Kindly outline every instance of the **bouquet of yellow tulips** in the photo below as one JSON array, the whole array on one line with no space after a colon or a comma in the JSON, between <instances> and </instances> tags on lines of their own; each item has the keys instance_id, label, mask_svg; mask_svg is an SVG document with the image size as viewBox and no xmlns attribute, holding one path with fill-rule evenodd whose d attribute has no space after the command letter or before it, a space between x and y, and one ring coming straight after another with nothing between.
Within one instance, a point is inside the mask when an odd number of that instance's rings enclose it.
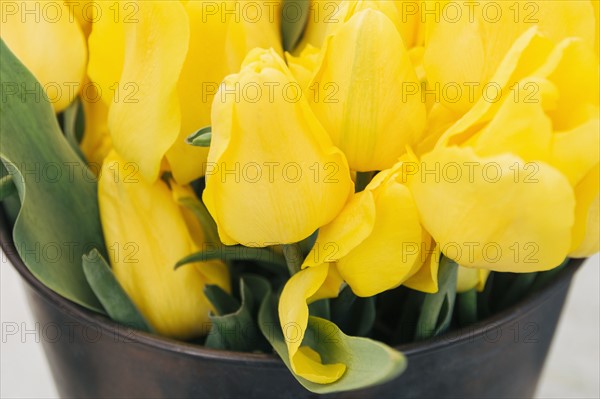
<instances>
[{"instance_id":1,"label":"bouquet of yellow tulips","mask_svg":"<svg viewBox=\"0 0 600 399\"><path fill-rule=\"evenodd\" d=\"M598 1L338 1L85 1L1 2L1 199L14 224L13 238L22 260L39 280L68 299L136 329L226 350L276 352L301 384L316 393L350 390L385 382L406 369L406 359L392 345L430 338L486 317L538 289L570 259L587 257L599 251L600 134Z\"/></svg>"}]
</instances>

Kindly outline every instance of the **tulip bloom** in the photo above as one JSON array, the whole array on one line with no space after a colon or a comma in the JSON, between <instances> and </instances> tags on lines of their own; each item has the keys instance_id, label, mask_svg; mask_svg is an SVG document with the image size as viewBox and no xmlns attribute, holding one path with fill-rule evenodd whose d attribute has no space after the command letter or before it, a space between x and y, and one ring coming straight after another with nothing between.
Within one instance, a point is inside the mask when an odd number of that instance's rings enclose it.
<instances>
[{"instance_id":1,"label":"tulip bloom","mask_svg":"<svg viewBox=\"0 0 600 399\"><path fill-rule=\"evenodd\" d=\"M421 226L417 209L411 194L407 187L401 183L401 162L393 169L382 172L361 192L357 193L333 221L320 229L316 242L303 264L303 269L288 281L281 295L279 306L280 323L284 331L289 325L302 334L286 341L291 365L295 373L304 378L316 383L330 383L340 378L346 367L342 364L322 364L319 355L306 346L301 346L302 338L306 330L308 318L308 304L319 299L337 297L342 282L346 282L357 296L372 296L402 284L414 289L426 292L437 292L437 275L440 253L428 234Z\"/></svg>"},{"instance_id":2,"label":"tulip bloom","mask_svg":"<svg viewBox=\"0 0 600 399\"><path fill-rule=\"evenodd\" d=\"M595 22L592 1L567 2L563 1L534 1L526 3L514 3L502 1L484 1L476 3L446 1L436 2L437 12L423 15L427 26L427 43L424 62L428 80L431 87L441 93L438 98L443 105L459 115L465 114L482 96L494 96L493 92L499 86L506 90L505 81L509 76L496 72L507 63L502 62L508 55L516 40L525 32L535 26L544 37L556 42L568 37L579 37L593 48L595 41ZM450 15L459 15L459 18L439 18L447 12ZM530 64L535 64L536 56L531 54ZM510 81L511 86L517 81Z\"/></svg>"},{"instance_id":3,"label":"tulip bloom","mask_svg":"<svg viewBox=\"0 0 600 399\"><path fill-rule=\"evenodd\" d=\"M217 224L222 242L228 245L239 243L249 246L264 246L280 243L284 244L298 242L332 220L339 212L354 189L345 157L331 142L326 132L313 114L296 81L279 55L273 50L254 49L247 57L239 74L231 75L226 78L215 98L212 111L212 140L208 160L209 170L206 175L206 188L203 195L204 202Z\"/></svg>"},{"instance_id":4,"label":"tulip bloom","mask_svg":"<svg viewBox=\"0 0 600 399\"><path fill-rule=\"evenodd\" d=\"M87 51L84 34L76 19L70 14L70 9L61 2L43 1L30 2L2 2L2 17L0 23L1 38L22 63L29 69L39 82L41 86L36 89L40 95L42 88L45 91L56 112L61 112L75 99L84 79L87 59ZM56 18L39 15L45 7L51 9ZM26 15L21 7L33 11L30 15Z\"/></svg>"},{"instance_id":5,"label":"tulip bloom","mask_svg":"<svg viewBox=\"0 0 600 399\"><path fill-rule=\"evenodd\" d=\"M395 168L381 172L363 191L356 194L333 221L319 230L316 243L304 262L303 267L313 267L323 263L334 262L340 275L348 284L356 295L365 297L372 296L403 284L427 292L437 292L437 270L439 258L429 235L421 226L417 207L407 186L401 183L401 170L403 164L399 163ZM421 272L418 284L411 284L410 278Z\"/></svg>"},{"instance_id":6,"label":"tulip bloom","mask_svg":"<svg viewBox=\"0 0 600 399\"><path fill-rule=\"evenodd\" d=\"M206 327L211 306L203 293L204 284L217 284L228 291L229 285L227 268L221 261L196 263L174 271L174 265L182 258L200 250L203 237L197 221L186 216L185 211L176 202L174 198L180 195L181 187L172 192L163 181L148 182L137 172L135 164L124 160L113 151L105 159L99 183L99 200L101 221L113 271L117 279L143 315L159 334L180 339L188 339L207 332Z\"/></svg>"},{"instance_id":7,"label":"tulip bloom","mask_svg":"<svg viewBox=\"0 0 600 399\"><path fill-rule=\"evenodd\" d=\"M227 10L239 10L241 2L217 2L205 1L173 2L139 2L139 9L135 14L136 22L104 17L94 22L89 40L90 60L88 71L91 80L102 89L102 98L109 107L109 128L115 148L127 159L138 163L145 178L152 181L157 179L161 171L169 170L178 183L185 184L203 175L208 151L204 148L189 146L184 139L197 130L210 124L210 109L213 98L222 79L230 73L237 72L246 53L254 47L271 47L281 52L279 28L278 4L271 2L260 4L258 13L243 18ZM105 15L112 16L112 3L100 4Z\"/></svg>"},{"instance_id":8,"label":"tulip bloom","mask_svg":"<svg viewBox=\"0 0 600 399\"><path fill-rule=\"evenodd\" d=\"M329 133L333 141L346 155L351 169L358 171L372 171L390 168L406 150L406 146L413 145L419 138L425 126L425 107L418 93L420 86L413 66L400 34L391 19L382 12L368 8L353 15L327 38L319 64L310 84L309 98L314 111Z\"/></svg>"},{"instance_id":9,"label":"tulip bloom","mask_svg":"<svg viewBox=\"0 0 600 399\"><path fill-rule=\"evenodd\" d=\"M499 271L526 272L548 270L560 264L566 256L581 257L590 255L598 250L598 199L599 137L598 60L590 45L584 39L570 38L555 44L532 28L519 37L503 62L497 76L512 76L517 82L511 91L492 103L481 100L465 115L444 132L433 150L421 156L417 163L418 173L409 180L424 225L440 245L443 252L462 266L482 268ZM440 197L451 201L449 206L441 208L439 204Z\"/></svg>"}]
</instances>

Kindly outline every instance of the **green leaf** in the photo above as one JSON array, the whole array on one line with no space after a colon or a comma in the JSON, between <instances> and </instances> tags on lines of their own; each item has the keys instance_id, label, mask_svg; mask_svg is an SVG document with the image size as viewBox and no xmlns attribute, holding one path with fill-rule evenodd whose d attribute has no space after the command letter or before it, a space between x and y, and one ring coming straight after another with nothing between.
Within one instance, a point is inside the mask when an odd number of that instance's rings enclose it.
<instances>
[{"instance_id":1,"label":"green leaf","mask_svg":"<svg viewBox=\"0 0 600 399\"><path fill-rule=\"evenodd\" d=\"M264 277L249 275L245 275L240 282L240 289L242 300L241 306L237 300L238 308L233 311L219 315L209 315L212 322L211 330L207 338L205 345L212 348L219 349L250 352L251 351L268 351L269 347L268 343L264 338L261 333L256 322L261 301L271 290L269 282Z\"/></svg>"},{"instance_id":2,"label":"green leaf","mask_svg":"<svg viewBox=\"0 0 600 399\"><path fill-rule=\"evenodd\" d=\"M82 256L92 248L97 248L103 251L105 247L100 223L94 174L87 167L73 150L61 132L52 108L39 84L28 70L23 66L2 41L0 45L0 84L3 98L0 104L0 129L2 133L1 159L16 185L21 203L21 209L13 228L13 239L18 252L27 267L41 282L61 295L87 308L102 312L102 307L86 280L81 263ZM40 91L39 102L33 95L25 91L37 87Z\"/></svg>"},{"instance_id":3,"label":"green leaf","mask_svg":"<svg viewBox=\"0 0 600 399\"><path fill-rule=\"evenodd\" d=\"M462 293L457 294L457 311L459 322L461 326L467 326L472 324L477 321L477 292L474 288L470 290Z\"/></svg>"},{"instance_id":4,"label":"green leaf","mask_svg":"<svg viewBox=\"0 0 600 399\"><path fill-rule=\"evenodd\" d=\"M239 301L221 288L220 286L216 285L206 285L204 289L204 294L214 307L218 315L222 315L226 314L235 313L239 309L241 305Z\"/></svg>"},{"instance_id":5,"label":"green leaf","mask_svg":"<svg viewBox=\"0 0 600 399\"><path fill-rule=\"evenodd\" d=\"M360 298L355 295L349 286L345 286L336 299L331 300L331 321L342 329L346 333L350 335L361 336L367 336L371 330L374 324L376 315L375 308L375 297Z\"/></svg>"},{"instance_id":6,"label":"green leaf","mask_svg":"<svg viewBox=\"0 0 600 399\"><path fill-rule=\"evenodd\" d=\"M209 147L211 142L212 134L212 129L211 125L206 127L202 128L192 134L186 138L186 143L195 146L205 147Z\"/></svg>"},{"instance_id":7,"label":"green leaf","mask_svg":"<svg viewBox=\"0 0 600 399\"><path fill-rule=\"evenodd\" d=\"M290 366L287 348L279 322L276 299L270 292L263 300L259 314L259 325L263 333L295 377L304 387L312 392L321 394L359 389L383 383L397 377L405 370L407 363L406 358L399 352L381 343L367 338L346 336L334 323L327 320L311 316L308 321L308 325L303 345L308 345L320 354L324 363L344 363L347 367L343 376L336 382L329 384L316 384L294 374Z\"/></svg>"},{"instance_id":8,"label":"green leaf","mask_svg":"<svg viewBox=\"0 0 600 399\"><path fill-rule=\"evenodd\" d=\"M458 265L450 259L443 257L441 261L438 274L439 290L437 293L424 295L425 297L419 318L415 335L415 340L421 340L436 336L444 332L449 328L453 313L456 294L456 286Z\"/></svg>"},{"instance_id":9,"label":"green leaf","mask_svg":"<svg viewBox=\"0 0 600 399\"><path fill-rule=\"evenodd\" d=\"M208 211L205 205L201 201L196 198L190 197L183 197L178 200L180 204L190 210L198 220L204 233L206 242L216 244L220 244L221 242L218 236L216 223Z\"/></svg>"},{"instance_id":10,"label":"green leaf","mask_svg":"<svg viewBox=\"0 0 600 399\"><path fill-rule=\"evenodd\" d=\"M148 332L152 331L151 327L144 318L131 300L115 277L109 265L96 248L88 254L83 256L83 270L89 284L110 317L117 322L132 328Z\"/></svg>"},{"instance_id":11,"label":"green leaf","mask_svg":"<svg viewBox=\"0 0 600 399\"><path fill-rule=\"evenodd\" d=\"M231 246L218 245L190 255L180 260L174 267L177 268L190 263L199 262L204 262L212 260L221 260L226 262L233 261L253 261L261 263L263 265L271 265L271 271L279 274L283 273L287 273L285 258L281 255L271 250L264 248L246 247L239 245Z\"/></svg>"},{"instance_id":12,"label":"green leaf","mask_svg":"<svg viewBox=\"0 0 600 399\"><path fill-rule=\"evenodd\" d=\"M293 51L303 34L309 16L310 0L284 0L282 10L281 28L283 45L284 50L289 52Z\"/></svg>"}]
</instances>

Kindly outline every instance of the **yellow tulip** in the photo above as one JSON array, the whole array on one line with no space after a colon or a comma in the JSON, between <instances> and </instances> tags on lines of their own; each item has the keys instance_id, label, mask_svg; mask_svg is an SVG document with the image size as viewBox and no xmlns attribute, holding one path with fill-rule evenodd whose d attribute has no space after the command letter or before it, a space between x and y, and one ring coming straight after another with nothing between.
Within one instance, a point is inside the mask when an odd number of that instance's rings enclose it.
<instances>
[{"instance_id":1,"label":"yellow tulip","mask_svg":"<svg viewBox=\"0 0 600 399\"><path fill-rule=\"evenodd\" d=\"M87 59L87 51L84 34L76 19L70 14L70 9L61 2L44 1L15 2L3 1L1 5L2 11L0 26L0 37L17 57L32 73L40 83L40 87L27 89L41 97L42 90L46 93L56 112L61 112L75 99L81 87L84 78Z\"/></svg>"},{"instance_id":2,"label":"yellow tulip","mask_svg":"<svg viewBox=\"0 0 600 399\"><path fill-rule=\"evenodd\" d=\"M348 284L356 295L365 297L372 296L402 284L427 292L437 292L437 270L439 263L439 255L429 235L421 226L416 205L408 188L399 182L402 164L398 164L395 168L380 173L363 191L356 194L333 221L320 229L316 242L303 264L303 268L314 267L324 263L334 262L340 275ZM419 273L418 279L410 280Z\"/></svg>"},{"instance_id":3,"label":"yellow tulip","mask_svg":"<svg viewBox=\"0 0 600 399\"><path fill-rule=\"evenodd\" d=\"M559 265L569 252L574 221L575 196L567 178L554 168L543 162L525 162L517 156L508 153L492 156L480 156L471 147L441 147L421 157L414 168L419 170L408 180L424 226L439 244L442 252L462 266L481 268L499 271L524 272L547 270ZM445 201L445 205L440 207L440 201Z\"/></svg>"},{"instance_id":4,"label":"yellow tulip","mask_svg":"<svg viewBox=\"0 0 600 399\"><path fill-rule=\"evenodd\" d=\"M113 271L118 280L137 307L158 333L180 339L188 339L207 332L208 314L212 308L202 291L205 284L216 284L227 290L230 286L226 266L220 261L196 263L174 271L174 264L182 258L201 249L199 245L202 240L201 229L197 226L191 229L189 224L195 221L186 217L184 211L174 199L183 188L177 188L173 193L162 179L153 183L146 181L138 171L135 163L127 162L113 150L105 159L99 182L99 200L101 221Z\"/></svg>"},{"instance_id":5,"label":"yellow tulip","mask_svg":"<svg viewBox=\"0 0 600 399\"><path fill-rule=\"evenodd\" d=\"M407 0L332 0L311 0L306 27L301 40L294 52L295 56L299 54L308 46L319 48L323 47L328 36L334 34L339 27L357 13L366 9L370 9L382 12L394 23L403 40L404 46L408 49L421 45L423 40L423 32L418 4L413 1Z\"/></svg>"},{"instance_id":6,"label":"yellow tulip","mask_svg":"<svg viewBox=\"0 0 600 399\"><path fill-rule=\"evenodd\" d=\"M292 370L299 376L315 383L325 384L337 381L344 373L347 367L343 364L323 364L320 355L310 347L301 345L307 327L309 314L308 305L320 299L337 297L342 280L338 273L334 264L320 264L322 265L307 268L297 273L290 278L283 289L279 302L279 319L285 338Z\"/></svg>"},{"instance_id":7,"label":"yellow tulip","mask_svg":"<svg viewBox=\"0 0 600 399\"><path fill-rule=\"evenodd\" d=\"M90 53L89 76L102 90L104 99L109 106L110 129L115 147L126 159L138 162L146 179L155 180L161 171L170 170L178 183L185 184L203 175L208 151L204 148L194 147L185 143L185 138L197 130L210 124L210 109L213 98L222 79L227 75L238 71L244 56L254 47L272 47L281 52L279 28L279 2L255 3L256 7L249 7L242 1L221 2L203 1L175 2L158 1L154 2L141 2L135 15L123 14L121 19L99 18L94 22L89 41ZM110 3L100 2L104 15L113 16L116 3L125 11L131 2ZM126 17L133 18L138 22L128 23Z\"/></svg>"},{"instance_id":8,"label":"yellow tulip","mask_svg":"<svg viewBox=\"0 0 600 399\"><path fill-rule=\"evenodd\" d=\"M313 114L296 81L279 55L273 50L254 49L247 57L239 74L231 75L226 78L215 98L212 111L212 140L209 155L204 202L217 224L222 242L229 245L239 243L249 246L264 246L276 243L284 244L298 242L332 220L339 212L354 189L345 157L331 142L326 132Z\"/></svg>"},{"instance_id":9,"label":"yellow tulip","mask_svg":"<svg viewBox=\"0 0 600 399\"><path fill-rule=\"evenodd\" d=\"M382 12L369 8L354 14L327 38L320 63L310 84L308 95L313 109L329 133L333 141L346 155L351 169L358 171L372 171L390 168L406 150L406 146L412 146L419 138L425 126L425 107L418 92L420 87L415 71L400 34L391 19Z\"/></svg>"},{"instance_id":10,"label":"yellow tulip","mask_svg":"<svg viewBox=\"0 0 600 399\"><path fill-rule=\"evenodd\" d=\"M303 264L302 269L286 283L279 302L279 317L286 341L291 366L295 373L301 377L317 383L330 383L339 379L346 369L344 364L323 364L319 355L310 348L301 345L306 330L308 318L308 304L320 299L336 297L344 280L357 296L372 296L402 284L414 289L430 293L437 292L437 276L440 252L427 232L421 227L417 210L408 188L400 183L402 164L398 164L395 168L380 173L362 192L355 194L353 198L333 221L320 229L316 242Z\"/></svg>"},{"instance_id":11,"label":"yellow tulip","mask_svg":"<svg viewBox=\"0 0 600 399\"><path fill-rule=\"evenodd\" d=\"M246 54L255 47L272 48L282 55L279 23L280 5L278 1L256 2L234 1L218 2L210 1L188 1L184 6L189 20L190 30L189 47L178 84L178 90L181 107L181 127L179 136L165 155L175 180L184 184L204 175L208 152L206 148L193 147L185 143L185 138L199 129L211 124L210 116L213 99L222 80L229 74L238 72Z\"/></svg>"},{"instance_id":12,"label":"yellow tulip","mask_svg":"<svg viewBox=\"0 0 600 399\"><path fill-rule=\"evenodd\" d=\"M466 254L465 243L472 239L481 245L498 243L505 257L490 263L481 258L474 261L458 261L462 266L485 267L494 270L524 271L544 270L558 265L565 256L582 257L598 252L598 183L594 177L598 172L600 137L600 119L598 71L598 58L584 39L568 38L555 44L533 28L519 37L496 73L506 83L513 78L517 83L494 101L478 100L474 107L445 131L431 152L423 156L426 161L421 168L437 168L440 174L447 163L459 161L461 174L469 173L468 166L460 162L475 162L481 169L475 171L474 184L438 184L421 176L415 179L416 198L426 226L436 240L446 243L453 239L462 244L461 253ZM457 213L445 212L442 218L432 206L434 202L449 195L457 205ZM502 237L493 228L506 232L515 229L514 238ZM499 205L499 199L506 202L502 213L485 201ZM496 176L486 174L495 170L503 175L492 185L484 180L496 180ZM454 231L461 225L471 225L471 233ZM452 160L448 151L461 153L458 159ZM518 215L527 208L527 214ZM452 146L462 146L460 151ZM549 194L542 193L545 187ZM544 198L547 194L553 201Z\"/></svg>"},{"instance_id":13,"label":"yellow tulip","mask_svg":"<svg viewBox=\"0 0 600 399\"><path fill-rule=\"evenodd\" d=\"M422 5L432 12L421 14L428 26L425 59L425 67L430 85L438 94L439 102L460 115L469 110L490 89L495 90L498 85L504 89L504 79L511 77L498 75L497 72L516 41L523 33L533 28L537 29L545 37L554 42L570 37L579 37L593 48L596 39L594 14L591 1L542 1L520 2L490 1L486 0L477 3L446 1ZM535 62L535 54L530 61ZM517 82L513 79L511 85Z\"/></svg>"}]
</instances>

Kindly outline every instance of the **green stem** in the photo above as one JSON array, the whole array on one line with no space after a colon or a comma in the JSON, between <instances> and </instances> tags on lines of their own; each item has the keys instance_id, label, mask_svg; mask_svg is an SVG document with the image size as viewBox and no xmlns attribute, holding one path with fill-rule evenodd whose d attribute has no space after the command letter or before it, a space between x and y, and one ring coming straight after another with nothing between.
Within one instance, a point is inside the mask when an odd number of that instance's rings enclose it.
<instances>
[{"instance_id":1,"label":"green stem","mask_svg":"<svg viewBox=\"0 0 600 399\"><path fill-rule=\"evenodd\" d=\"M290 275L292 276L300 271L303 260L302 251L299 243L294 243L290 244L283 244L283 251L286 261Z\"/></svg>"},{"instance_id":2,"label":"green stem","mask_svg":"<svg viewBox=\"0 0 600 399\"><path fill-rule=\"evenodd\" d=\"M355 188L355 192L357 193L363 191L370 182L372 180L373 174L372 172L357 172L356 177Z\"/></svg>"}]
</instances>

